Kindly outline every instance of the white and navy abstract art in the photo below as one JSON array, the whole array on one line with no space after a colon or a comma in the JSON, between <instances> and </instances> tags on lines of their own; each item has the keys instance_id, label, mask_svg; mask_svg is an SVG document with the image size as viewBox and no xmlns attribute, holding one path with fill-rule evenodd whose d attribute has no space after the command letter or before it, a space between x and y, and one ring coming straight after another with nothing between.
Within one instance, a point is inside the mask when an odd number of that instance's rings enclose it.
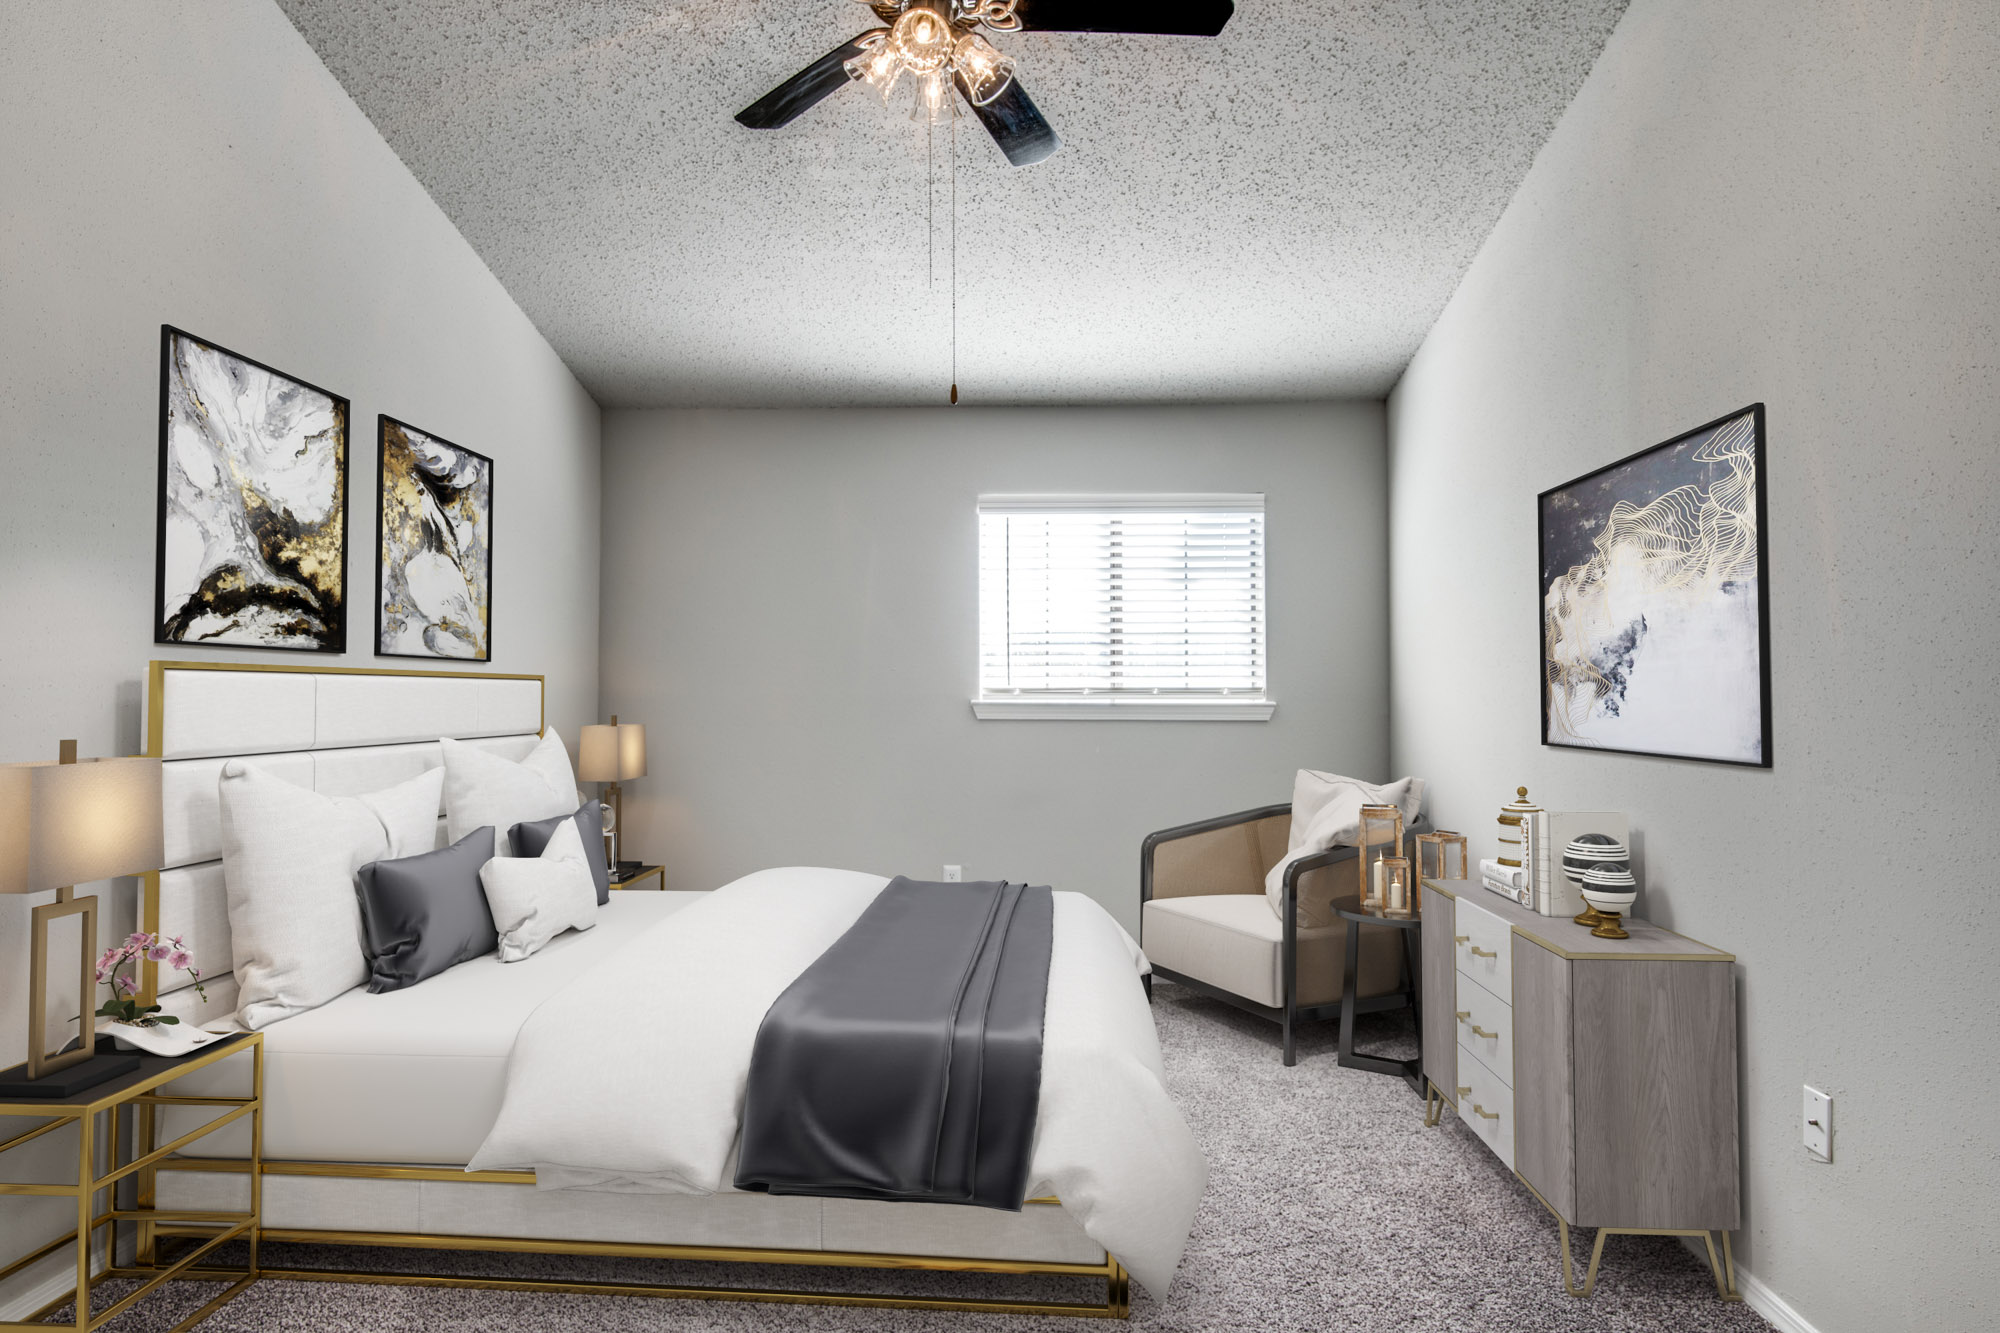
<instances>
[{"instance_id":1,"label":"white and navy abstract art","mask_svg":"<svg viewBox=\"0 0 2000 1333\"><path fill-rule=\"evenodd\" d=\"M1760 766L1771 765L1769 641L1763 533L1763 407L1759 403L1544 493L1539 498L1543 743Z\"/></svg>"},{"instance_id":2,"label":"white and navy abstract art","mask_svg":"<svg viewBox=\"0 0 2000 1333\"><path fill-rule=\"evenodd\" d=\"M339 652L345 649L346 499L348 400L174 328L163 327L160 490L156 578L156 642Z\"/></svg>"},{"instance_id":3,"label":"white and navy abstract art","mask_svg":"<svg viewBox=\"0 0 2000 1333\"><path fill-rule=\"evenodd\" d=\"M377 627L377 655L490 661L490 617L493 460L389 417L380 417L380 484Z\"/></svg>"}]
</instances>

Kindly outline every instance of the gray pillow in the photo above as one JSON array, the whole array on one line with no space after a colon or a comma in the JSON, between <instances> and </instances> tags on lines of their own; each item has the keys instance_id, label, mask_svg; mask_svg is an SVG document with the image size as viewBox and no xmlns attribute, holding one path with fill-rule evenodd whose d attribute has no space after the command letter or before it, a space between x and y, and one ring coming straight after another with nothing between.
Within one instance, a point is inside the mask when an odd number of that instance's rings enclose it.
<instances>
[{"instance_id":1,"label":"gray pillow","mask_svg":"<svg viewBox=\"0 0 2000 1333\"><path fill-rule=\"evenodd\" d=\"M605 855L602 822L602 807L598 801L585 801L573 814L514 824L509 831L509 840L513 857L539 858L560 824L572 820L576 823L590 867L598 906L609 902L610 878Z\"/></svg>"},{"instance_id":2,"label":"gray pillow","mask_svg":"<svg viewBox=\"0 0 2000 1333\"><path fill-rule=\"evenodd\" d=\"M496 951L499 938L480 881L480 868L491 858L494 831L488 825L472 832L450 847L410 857L372 862L357 873L365 952L370 971L369 993L380 993L409 987L461 963Z\"/></svg>"}]
</instances>

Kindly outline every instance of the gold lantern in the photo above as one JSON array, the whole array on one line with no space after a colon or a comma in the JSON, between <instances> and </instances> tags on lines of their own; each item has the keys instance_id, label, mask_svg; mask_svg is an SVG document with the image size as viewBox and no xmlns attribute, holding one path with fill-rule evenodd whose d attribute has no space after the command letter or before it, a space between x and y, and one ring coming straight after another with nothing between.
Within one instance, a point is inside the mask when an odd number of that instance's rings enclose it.
<instances>
[{"instance_id":1,"label":"gold lantern","mask_svg":"<svg viewBox=\"0 0 2000 1333\"><path fill-rule=\"evenodd\" d=\"M1415 887L1412 881L1412 867L1408 858L1401 856L1386 856L1378 859L1383 881L1383 898L1381 909L1385 915L1396 917L1408 917L1414 914Z\"/></svg>"},{"instance_id":2,"label":"gold lantern","mask_svg":"<svg viewBox=\"0 0 2000 1333\"><path fill-rule=\"evenodd\" d=\"M1357 838L1360 890L1363 906L1378 909L1385 907L1386 881L1381 863L1385 857L1402 857L1404 827L1399 807L1392 805L1363 805L1360 812Z\"/></svg>"},{"instance_id":3,"label":"gold lantern","mask_svg":"<svg viewBox=\"0 0 2000 1333\"><path fill-rule=\"evenodd\" d=\"M1439 830L1416 836L1417 860L1412 888L1412 910L1421 914L1421 885L1428 880L1469 880L1468 840L1464 835L1451 831Z\"/></svg>"}]
</instances>

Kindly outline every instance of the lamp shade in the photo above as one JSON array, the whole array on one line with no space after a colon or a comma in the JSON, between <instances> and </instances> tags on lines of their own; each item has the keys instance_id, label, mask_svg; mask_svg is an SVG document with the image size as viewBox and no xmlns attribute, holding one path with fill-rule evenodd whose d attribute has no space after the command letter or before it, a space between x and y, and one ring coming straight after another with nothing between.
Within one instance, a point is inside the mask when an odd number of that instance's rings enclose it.
<instances>
[{"instance_id":1,"label":"lamp shade","mask_svg":"<svg viewBox=\"0 0 2000 1333\"><path fill-rule=\"evenodd\" d=\"M647 776L645 728L642 724L599 725L583 726L579 745L578 774L579 780L591 782L618 782Z\"/></svg>"},{"instance_id":2,"label":"lamp shade","mask_svg":"<svg viewBox=\"0 0 2000 1333\"><path fill-rule=\"evenodd\" d=\"M114 758L73 762L0 765L0 893L31 893L158 869L163 858L161 764L157 758Z\"/></svg>"}]
</instances>

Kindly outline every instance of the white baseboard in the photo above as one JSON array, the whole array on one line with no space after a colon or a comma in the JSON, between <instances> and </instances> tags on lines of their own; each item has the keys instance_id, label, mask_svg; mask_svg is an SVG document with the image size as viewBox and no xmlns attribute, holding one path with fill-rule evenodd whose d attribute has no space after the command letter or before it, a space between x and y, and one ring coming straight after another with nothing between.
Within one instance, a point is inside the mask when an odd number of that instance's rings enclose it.
<instances>
[{"instance_id":1,"label":"white baseboard","mask_svg":"<svg viewBox=\"0 0 2000 1333\"><path fill-rule=\"evenodd\" d=\"M1737 1287L1745 1302L1781 1333L1819 1333L1816 1327L1774 1290L1739 1263L1734 1268ZM1707 1247L1696 1243L1695 1237L1682 1237L1683 1244L1707 1267L1709 1262Z\"/></svg>"}]
</instances>

